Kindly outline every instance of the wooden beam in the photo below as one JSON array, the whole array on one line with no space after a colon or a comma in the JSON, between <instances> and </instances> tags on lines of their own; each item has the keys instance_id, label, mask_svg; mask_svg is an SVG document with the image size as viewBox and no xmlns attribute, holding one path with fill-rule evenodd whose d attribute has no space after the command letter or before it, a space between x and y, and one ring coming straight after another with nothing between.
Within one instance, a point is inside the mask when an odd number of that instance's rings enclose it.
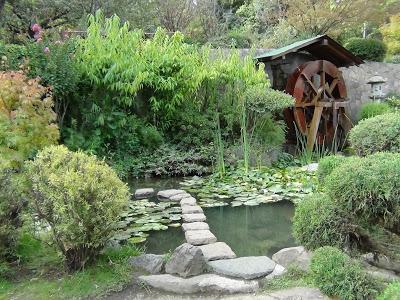
<instances>
[{"instance_id":1,"label":"wooden beam","mask_svg":"<svg viewBox=\"0 0 400 300\"><path fill-rule=\"evenodd\" d=\"M307 135L307 150L312 151L314 147L315 144L318 131L319 124L321 119L323 108L323 106L316 106L314 110L314 114L311 122L311 126Z\"/></svg>"}]
</instances>

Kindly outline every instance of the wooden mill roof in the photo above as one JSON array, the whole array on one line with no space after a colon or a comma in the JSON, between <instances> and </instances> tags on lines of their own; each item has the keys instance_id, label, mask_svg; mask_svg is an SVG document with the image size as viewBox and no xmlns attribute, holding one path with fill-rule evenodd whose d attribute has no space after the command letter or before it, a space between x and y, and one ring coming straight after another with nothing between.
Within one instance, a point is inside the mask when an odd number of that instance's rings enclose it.
<instances>
[{"instance_id":1,"label":"wooden mill roof","mask_svg":"<svg viewBox=\"0 0 400 300\"><path fill-rule=\"evenodd\" d=\"M352 53L327 35L320 35L309 39L302 40L281 48L268 51L254 58L261 62L266 62L281 59L286 55L290 53L301 52L307 52L319 60L321 59L330 61L339 67L345 67L362 64L364 61Z\"/></svg>"}]
</instances>

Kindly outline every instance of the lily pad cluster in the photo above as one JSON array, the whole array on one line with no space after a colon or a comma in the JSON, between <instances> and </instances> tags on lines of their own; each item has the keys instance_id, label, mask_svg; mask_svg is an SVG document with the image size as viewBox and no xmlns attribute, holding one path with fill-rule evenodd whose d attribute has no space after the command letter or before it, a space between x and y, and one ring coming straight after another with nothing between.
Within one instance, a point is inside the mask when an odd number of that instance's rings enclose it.
<instances>
[{"instance_id":1,"label":"lily pad cluster","mask_svg":"<svg viewBox=\"0 0 400 300\"><path fill-rule=\"evenodd\" d=\"M196 177L183 181L181 185L187 192L196 194L199 204L203 207L210 207L230 205L233 207L242 205L255 206L264 203L275 202L283 200L288 200L296 203L302 200L306 195L314 192L317 188L317 180L315 172L307 171L307 167L291 167L282 169L274 168L266 168L250 170L247 174L241 169L234 170L229 172L222 178L217 174L202 178Z\"/></svg>"},{"instance_id":2,"label":"lily pad cluster","mask_svg":"<svg viewBox=\"0 0 400 300\"><path fill-rule=\"evenodd\" d=\"M116 242L127 241L127 240L132 243L141 243L145 241L150 234L147 232L154 231L165 230L171 227L177 227L181 226L180 221L182 217L179 203L167 202L154 202L147 199L135 200L131 201L128 210L121 214L121 219L115 224L117 231L112 240Z\"/></svg>"}]
</instances>

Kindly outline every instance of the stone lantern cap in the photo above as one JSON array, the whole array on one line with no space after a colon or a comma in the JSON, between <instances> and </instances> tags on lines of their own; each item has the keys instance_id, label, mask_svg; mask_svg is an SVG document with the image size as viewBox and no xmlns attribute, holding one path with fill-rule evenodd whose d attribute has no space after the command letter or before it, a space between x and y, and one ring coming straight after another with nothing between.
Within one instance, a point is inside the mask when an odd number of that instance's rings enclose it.
<instances>
[{"instance_id":1,"label":"stone lantern cap","mask_svg":"<svg viewBox=\"0 0 400 300\"><path fill-rule=\"evenodd\" d=\"M375 75L369 79L367 83L368 84L372 84L383 83L387 82L387 79L385 79L381 76L377 75Z\"/></svg>"}]
</instances>

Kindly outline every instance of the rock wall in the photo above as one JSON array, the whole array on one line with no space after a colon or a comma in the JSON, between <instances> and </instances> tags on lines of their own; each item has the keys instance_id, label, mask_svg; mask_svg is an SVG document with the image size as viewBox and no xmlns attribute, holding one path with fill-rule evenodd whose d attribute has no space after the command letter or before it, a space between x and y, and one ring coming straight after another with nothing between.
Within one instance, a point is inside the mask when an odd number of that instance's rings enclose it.
<instances>
[{"instance_id":1,"label":"rock wall","mask_svg":"<svg viewBox=\"0 0 400 300\"><path fill-rule=\"evenodd\" d=\"M384 92L386 94L393 92L400 94L400 64L394 64L374 62L367 62L359 66L354 66L347 68L341 68L345 82L347 87L348 97L351 101L350 107L351 111L351 117L354 122L357 120L357 115L362 104L373 101L370 97L371 91L371 86L367 83L370 78L375 75L379 75L388 80L383 86Z\"/></svg>"}]
</instances>

